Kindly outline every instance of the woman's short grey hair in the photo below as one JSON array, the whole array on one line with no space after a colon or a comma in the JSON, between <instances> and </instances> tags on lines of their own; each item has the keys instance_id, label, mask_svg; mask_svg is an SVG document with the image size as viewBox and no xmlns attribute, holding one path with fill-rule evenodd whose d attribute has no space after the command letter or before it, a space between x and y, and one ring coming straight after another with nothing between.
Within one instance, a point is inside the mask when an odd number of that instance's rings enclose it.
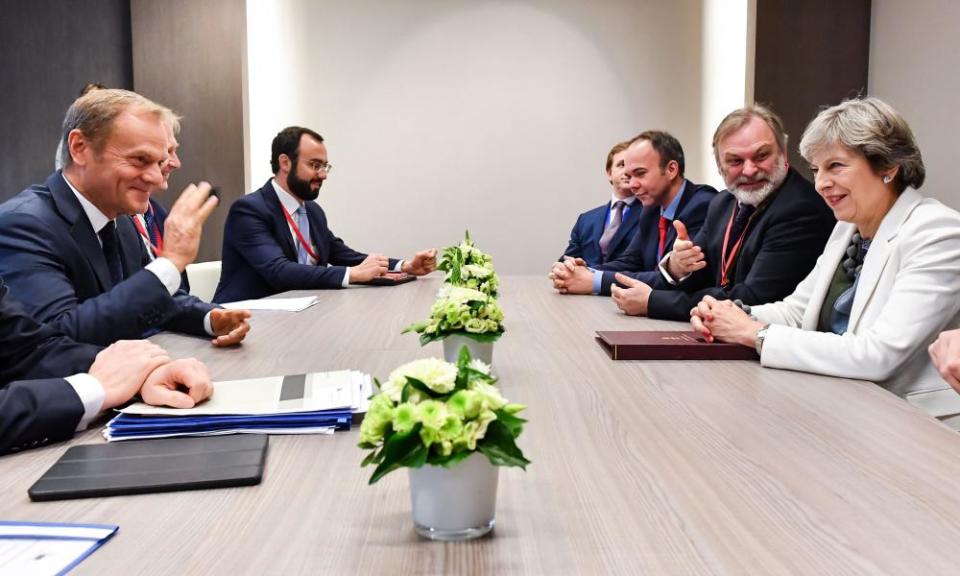
<instances>
[{"instance_id":1,"label":"woman's short grey hair","mask_svg":"<svg viewBox=\"0 0 960 576\"><path fill-rule=\"evenodd\" d=\"M909 125L898 112L882 100L872 97L848 100L820 112L806 128L800 142L800 153L809 162L816 153L826 147L838 143L863 155L877 174L899 166L894 182L895 191L899 194L908 187L919 189L925 180L925 169L921 154Z\"/></svg>"},{"instance_id":2,"label":"woman's short grey hair","mask_svg":"<svg viewBox=\"0 0 960 576\"><path fill-rule=\"evenodd\" d=\"M168 108L156 103L141 95L131 91L116 89L94 89L76 99L67 112L63 122L61 139L57 162L62 168L72 165L72 158L69 152L68 135L73 130L78 128L93 144L94 150L98 153L102 151L116 118L123 112L131 108L155 115L176 134L180 133L180 117Z\"/></svg>"}]
</instances>

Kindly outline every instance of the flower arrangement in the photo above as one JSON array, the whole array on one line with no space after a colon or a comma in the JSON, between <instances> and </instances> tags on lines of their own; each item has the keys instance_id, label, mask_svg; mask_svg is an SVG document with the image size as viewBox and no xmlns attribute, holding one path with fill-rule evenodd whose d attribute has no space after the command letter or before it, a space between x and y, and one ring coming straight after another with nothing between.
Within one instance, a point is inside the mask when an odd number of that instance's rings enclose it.
<instances>
[{"instance_id":1,"label":"flower arrangement","mask_svg":"<svg viewBox=\"0 0 960 576\"><path fill-rule=\"evenodd\" d=\"M437 340L441 340L452 334L460 334L481 342L494 342L504 333L503 312L494 298L477 290L457 286L443 285L431 308L430 315L427 320L412 324L404 329L402 333L413 332L419 333L421 346Z\"/></svg>"},{"instance_id":2,"label":"flower arrangement","mask_svg":"<svg viewBox=\"0 0 960 576\"><path fill-rule=\"evenodd\" d=\"M494 384L497 379L490 372L490 367L481 361L472 360L467 349L462 348L456 365L434 358L417 360L401 366L392 372L385 383L377 382L379 393L374 396L360 429L360 447L371 451L363 461L362 466L377 465L368 483L373 484L385 475L401 467L420 468L426 464L438 466L451 467L477 451L483 453L493 465L526 467L529 462L515 443L526 421L516 415L526 406L508 403Z\"/></svg>"},{"instance_id":3,"label":"flower arrangement","mask_svg":"<svg viewBox=\"0 0 960 576\"><path fill-rule=\"evenodd\" d=\"M404 329L401 333L414 332L420 334L420 344L424 345L437 340L442 340L451 335L461 335L482 343L494 342L505 332L503 312L496 300L499 280L492 265L492 258L475 247L467 230L464 241L460 245L444 248L438 263L438 269L447 271L444 282L431 309L430 316L424 321L414 323Z\"/></svg>"},{"instance_id":4,"label":"flower arrangement","mask_svg":"<svg viewBox=\"0 0 960 576\"><path fill-rule=\"evenodd\" d=\"M470 288L496 298L498 293L499 279L492 264L492 257L475 247L468 231L466 231L464 240L459 245L444 248L438 261L437 268L442 271L446 272L445 282L452 285Z\"/></svg>"}]
</instances>

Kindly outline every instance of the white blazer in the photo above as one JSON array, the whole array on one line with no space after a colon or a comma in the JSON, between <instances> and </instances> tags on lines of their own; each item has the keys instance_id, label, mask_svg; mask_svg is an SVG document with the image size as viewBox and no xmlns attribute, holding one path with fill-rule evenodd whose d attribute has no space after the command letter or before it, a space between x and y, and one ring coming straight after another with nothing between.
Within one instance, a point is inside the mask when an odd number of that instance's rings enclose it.
<instances>
[{"instance_id":1,"label":"white blazer","mask_svg":"<svg viewBox=\"0 0 960 576\"><path fill-rule=\"evenodd\" d=\"M916 190L908 189L903 192L883 220L871 244L864 262L853 303L847 332L841 335L816 331L822 306L833 277L856 229L852 223L838 222L815 267L784 301L752 307L753 314L762 322L770 324L762 350L761 362L764 366L872 381L937 416L944 417L960 413L960 397L940 377L928 356L927 347L941 331L960 326L960 214L935 200L922 197Z\"/></svg>"}]
</instances>

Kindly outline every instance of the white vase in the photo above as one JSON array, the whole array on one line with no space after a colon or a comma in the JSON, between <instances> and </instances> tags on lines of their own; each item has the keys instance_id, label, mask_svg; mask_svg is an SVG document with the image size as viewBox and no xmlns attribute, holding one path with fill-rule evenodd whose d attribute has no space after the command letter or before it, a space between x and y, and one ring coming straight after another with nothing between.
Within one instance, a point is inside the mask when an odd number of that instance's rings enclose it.
<instances>
[{"instance_id":1,"label":"white vase","mask_svg":"<svg viewBox=\"0 0 960 576\"><path fill-rule=\"evenodd\" d=\"M467 347L472 358L480 359L490 366L492 364L493 342L479 342L471 338L457 334L452 334L443 339L444 358L447 362L456 363L458 359L460 350L463 346Z\"/></svg>"},{"instance_id":2,"label":"white vase","mask_svg":"<svg viewBox=\"0 0 960 576\"><path fill-rule=\"evenodd\" d=\"M462 540L480 537L491 531L495 523L496 498L499 468L491 464L485 455L477 452L450 468L427 465L420 468L409 468L409 475L413 520L416 532L423 537L435 540Z\"/></svg>"}]
</instances>

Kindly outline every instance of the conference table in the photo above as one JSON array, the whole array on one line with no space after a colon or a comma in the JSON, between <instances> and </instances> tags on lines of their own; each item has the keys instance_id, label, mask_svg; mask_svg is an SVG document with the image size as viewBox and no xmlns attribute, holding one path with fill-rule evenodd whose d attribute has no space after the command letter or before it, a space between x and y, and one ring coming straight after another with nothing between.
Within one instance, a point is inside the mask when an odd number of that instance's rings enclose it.
<instances>
[{"instance_id":1,"label":"conference table","mask_svg":"<svg viewBox=\"0 0 960 576\"><path fill-rule=\"evenodd\" d=\"M659 574L667 575L804 574L956 574L960 572L960 443L956 433L872 383L761 368L756 361L614 361L593 341L596 330L685 329L687 324L626 317L605 297L558 295L545 277L503 277L501 299L508 330L494 348L493 367L506 398L527 405L528 424L518 443L533 463L527 469L501 468L496 528L488 537L453 544L421 540L413 531L406 470L398 471L369 487L370 468L359 468L364 452L357 447L358 429L331 435L272 436L263 481L259 486L31 504L26 490L71 445L103 442L99 426L63 443L0 459L0 519L120 525L117 536L76 567L75 574ZM202 339L170 334L152 337L175 357L199 357L218 380L352 368L385 378L394 367L416 358L442 354L439 342L421 348L416 335L399 333L407 324L425 318L442 279L435 275L398 287L287 293L291 296L316 294L320 302L302 312L254 312L250 335L240 347L218 350Z\"/></svg>"}]
</instances>

